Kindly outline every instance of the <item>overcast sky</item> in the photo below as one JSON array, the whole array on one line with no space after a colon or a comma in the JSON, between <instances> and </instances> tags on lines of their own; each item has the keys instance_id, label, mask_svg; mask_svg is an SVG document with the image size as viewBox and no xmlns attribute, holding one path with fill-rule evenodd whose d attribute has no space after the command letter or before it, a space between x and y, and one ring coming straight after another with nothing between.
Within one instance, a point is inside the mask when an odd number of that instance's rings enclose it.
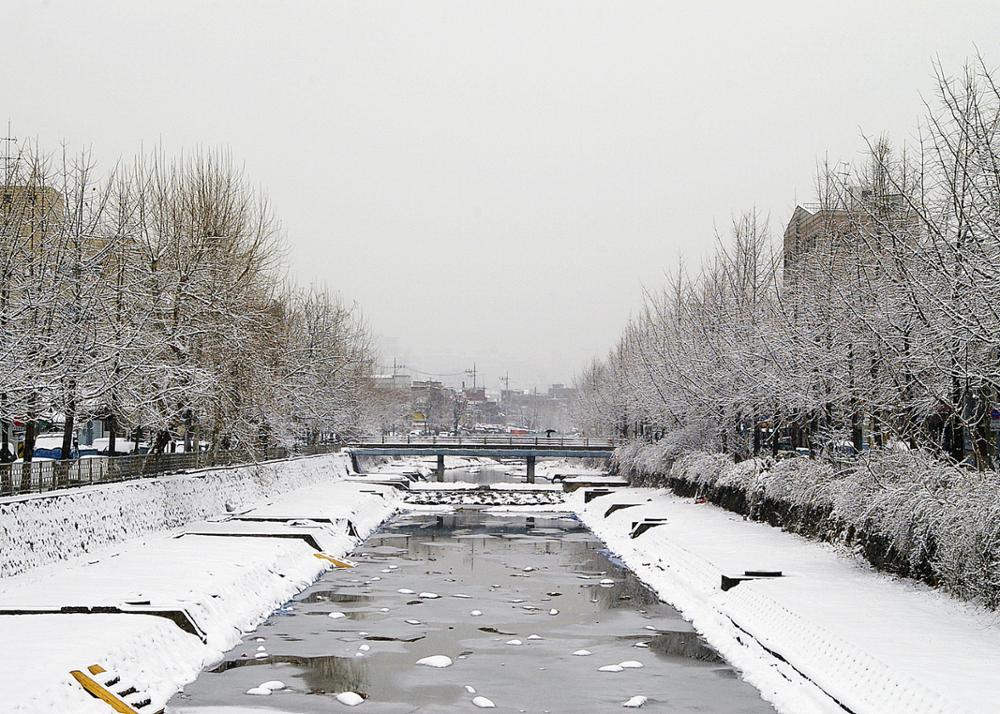
<instances>
[{"instance_id":1,"label":"overcast sky","mask_svg":"<svg viewBox=\"0 0 1000 714\"><path fill-rule=\"evenodd\" d=\"M227 146L270 195L289 237L291 271L303 282L324 282L360 304L383 342L386 362L397 356L414 370L449 374L476 364L492 389L509 369L512 388L571 381L583 365L613 345L627 317L641 305L643 286L656 287L681 257L694 265L712 248L714 228L753 205L769 216L777 236L797 201L811 201L818 158L855 159L862 131L911 139L931 87L932 57L954 70L979 47L992 65L1000 64L1000 3L994 1L736 2L510 2L371 2L33 2L17 0L1 11L0 120L10 119L15 136L36 138L44 145L91 146L105 165L160 141L169 152L195 146Z\"/></svg>"}]
</instances>

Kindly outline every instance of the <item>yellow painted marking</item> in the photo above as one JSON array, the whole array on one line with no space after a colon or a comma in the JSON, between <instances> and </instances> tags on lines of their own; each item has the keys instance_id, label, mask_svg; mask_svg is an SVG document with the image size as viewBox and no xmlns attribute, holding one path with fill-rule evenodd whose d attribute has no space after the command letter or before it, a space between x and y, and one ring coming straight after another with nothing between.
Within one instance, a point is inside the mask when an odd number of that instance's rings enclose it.
<instances>
[{"instance_id":1,"label":"yellow painted marking","mask_svg":"<svg viewBox=\"0 0 1000 714\"><path fill-rule=\"evenodd\" d=\"M103 686L84 673L78 670L73 670L70 673L81 685L87 692L109 705L113 710L122 714L140 714L135 710ZM101 669L95 664L91 669L94 667ZM97 675L101 672L91 672Z\"/></svg>"},{"instance_id":2,"label":"yellow painted marking","mask_svg":"<svg viewBox=\"0 0 1000 714\"><path fill-rule=\"evenodd\" d=\"M100 665L95 664L88 667L88 670L90 673L95 675L103 673L107 671Z\"/></svg>"},{"instance_id":3,"label":"yellow painted marking","mask_svg":"<svg viewBox=\"0 0 1000 714\"><path fill-rule=\"evenodd\" d=\"M351 568L355 567L355 564L349 561L338 559L324 553L313 553L314 557L327 561L339 568Z\"/></svg>"}]
</instances>

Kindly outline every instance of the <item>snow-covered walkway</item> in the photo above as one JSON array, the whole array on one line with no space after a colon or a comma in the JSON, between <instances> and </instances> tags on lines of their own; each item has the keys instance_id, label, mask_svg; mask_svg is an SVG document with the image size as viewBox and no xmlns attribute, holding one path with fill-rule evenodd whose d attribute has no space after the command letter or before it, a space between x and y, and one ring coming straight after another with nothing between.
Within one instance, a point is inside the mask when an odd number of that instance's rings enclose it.
<instances>
[{"instance_id":1,"label":"snow-covered walkway","mask_svg":"<svg viewBox=\"0 0 1000 714\"><path fill-rule=\"evenodd\" d=\"M1000 711L1000 625L996 614L958 601L920 584L877 573L843 550L808 540L761 523L750 522L719 508L653 489L624 489L577 505L582 518L631 568L675 606L783 712L837 711L790 667L856 714L988 713ZM784 577L745 581L723 593L721 576L741 576L747 571L782 571ZM630 539L632 523L647 518L666 518L666 523ZM613 504L641 504L604 515Z\"/></svg>"}]
</instances>

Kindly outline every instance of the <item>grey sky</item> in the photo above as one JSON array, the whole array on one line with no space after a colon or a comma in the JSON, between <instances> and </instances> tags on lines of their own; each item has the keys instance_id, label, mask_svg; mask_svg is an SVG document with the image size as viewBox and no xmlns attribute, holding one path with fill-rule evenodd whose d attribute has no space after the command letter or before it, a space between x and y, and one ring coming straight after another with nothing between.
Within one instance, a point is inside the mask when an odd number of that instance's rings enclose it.
<instances>
[{"instance_id":1,"label":"grey sky","mask_svg":"<svg viewBox=\"0 0 1000 714\"><path fill-rule=\"evenodd\" d=\"M593 356L607 351L640 301L642 285L657 286L681 255L694 264L711 248L714 226L753 204L769 215L777 234L797 200L810 200L817 158L854 158L862 131L912 137L930 81L932 55L956 71L978 44L991 63L1000 63L1000 3L992 2L543 2L176 2L7 2L1 13L4 61L0 67L0 119L11 119L16 136L36 136L43 145L91 145L104 164L160 141L170 152L184 147L226 145L268 191L289 235L293 273L303 281L323 281L360 303L392 356L425 371L450 372L477 364L492 389L508 368L513 387L568 381Z\"/></svg>"}]
</instances>

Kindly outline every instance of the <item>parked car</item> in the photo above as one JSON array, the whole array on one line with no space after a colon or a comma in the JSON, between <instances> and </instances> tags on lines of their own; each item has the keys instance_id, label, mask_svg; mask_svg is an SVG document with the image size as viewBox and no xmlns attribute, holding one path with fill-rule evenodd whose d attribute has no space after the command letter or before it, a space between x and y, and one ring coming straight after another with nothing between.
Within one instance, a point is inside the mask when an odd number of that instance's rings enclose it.
<instances>
[{"instance_id":1,"label":"parked car","mask_svg":"<svg viewBox=\"0 0 1000 714\"><path fill-rule=\"evenodd\" d=\"M60 432L50 432L41 434L36 437L34 448L32 454L33 458L41 458L57 460L62 459L62 450L63 434Z\"/></svg>"}]
</instances>

